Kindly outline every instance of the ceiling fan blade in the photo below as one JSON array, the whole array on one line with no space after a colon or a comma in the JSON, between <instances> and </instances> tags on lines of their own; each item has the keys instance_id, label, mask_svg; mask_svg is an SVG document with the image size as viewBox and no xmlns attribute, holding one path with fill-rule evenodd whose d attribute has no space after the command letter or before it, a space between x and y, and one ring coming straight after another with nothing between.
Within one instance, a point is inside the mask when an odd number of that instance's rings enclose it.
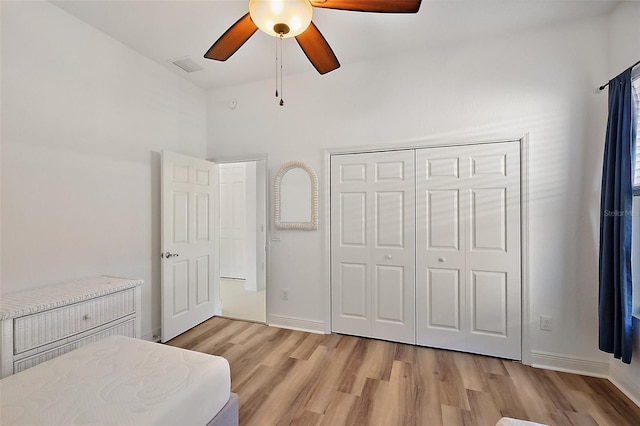
<instances>
[{"instance_id":1,"label":"ceiling fan blade","mask_svg":"<svg viewBox=\"0 0 640 426\"><path fill-rule=\"evenodd\" d=\"M421 0L310 0L311 4L315 7L353 11L387 13L417 13L421 4Z\"/></svg>"},{"instance_id":2,"label":"ceiling fan blade","mask_svg":"<svg viewBox=\"0 0 640 426\"><path fill-rule=\"evenodd\" d=\"M309 60L320 74L325 74L340 67L338 60L324 37L312 21L308 28L301 34L295 37L298 43Z\"/></svg>"},{"instance_id":3,"label":"ceiling fan blade","mask_svg":"<svg viewBox=\"0 0 640 426\"><path fill-rule=\"evenodd\" d=\"M231 56L256 32L258 28L251 18L249 13L247 13L234 24L218 39L204 55L205 58L221 61L225 61Z\"/></svg>"}]
</instances>

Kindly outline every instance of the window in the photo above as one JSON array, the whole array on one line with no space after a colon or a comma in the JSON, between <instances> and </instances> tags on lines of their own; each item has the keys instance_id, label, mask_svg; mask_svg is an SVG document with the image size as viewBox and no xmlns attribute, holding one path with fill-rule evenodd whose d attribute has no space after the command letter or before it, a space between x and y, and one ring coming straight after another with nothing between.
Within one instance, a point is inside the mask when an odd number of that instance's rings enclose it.
<instances>
[{"instance_id":1,"label":"window","mask_svg":"<svg viewBox=\"0 0 640 426\"><path fill-rule=\"evenodd\" d=\"M634 176L634 195L640 195L640 65L633 70L632 75L633 96L635 100L636 128L636 152Z\"/></svg>"}]
</instances>

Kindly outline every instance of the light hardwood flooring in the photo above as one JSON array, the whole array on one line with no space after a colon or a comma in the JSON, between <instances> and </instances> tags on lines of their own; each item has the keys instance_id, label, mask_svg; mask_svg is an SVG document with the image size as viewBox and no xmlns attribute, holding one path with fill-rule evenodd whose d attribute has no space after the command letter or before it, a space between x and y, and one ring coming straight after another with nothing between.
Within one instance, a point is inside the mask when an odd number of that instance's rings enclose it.
<instances>
[{"instance_id":1,"label":"light hardwood flooring","mask_svg":"<svg viewBox=\"0 0 640 426\"><path fill-rule=\"evenodd\" d=\"M481 356L342 335L321 335L275 328L264 325L220 318L214 318L169 341L171 345L222 356L228 359L231 367L232 391L239 394L241 425L460 425L494 425L503 415L552 425L640 425L640 409L607 380L528 367L516 362Z\"/></svg>"}]
</instances>

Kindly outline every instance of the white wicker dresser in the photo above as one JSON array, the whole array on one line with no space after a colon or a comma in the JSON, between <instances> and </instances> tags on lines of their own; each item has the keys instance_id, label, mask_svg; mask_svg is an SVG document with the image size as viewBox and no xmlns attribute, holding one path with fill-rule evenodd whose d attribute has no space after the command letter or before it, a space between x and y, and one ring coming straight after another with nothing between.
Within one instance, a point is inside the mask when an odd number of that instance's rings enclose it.
<instances>
[{"instance_id":1,"label":"white wicker dresser","mask_svg":"<svg viewBox=\"0 0 640 426\"><path fill-rule=\"evenodd\" d=\"M102 276L54 285L10 294L2 295L0 302L0 377L8 376L68 352L79 347L112 335L121 335L140 338L140 305L142 280Z\"/></svg>"}]
</instances>

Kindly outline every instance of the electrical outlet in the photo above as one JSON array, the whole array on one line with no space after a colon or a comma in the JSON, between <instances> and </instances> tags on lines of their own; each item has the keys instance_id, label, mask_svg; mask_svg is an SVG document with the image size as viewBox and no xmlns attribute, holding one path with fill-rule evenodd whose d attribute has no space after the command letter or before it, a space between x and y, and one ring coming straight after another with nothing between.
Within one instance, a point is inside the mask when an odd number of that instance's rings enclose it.
<instances>
[{"instance_id":1,"label":"electrical outlet","mask_svg":"<svg viewBox=\"0 0 640 426\"><path fill-rule=\"evenodd\" d=\"M548 331L552 331L553 320L551 316L547 316L541 315L540 318L540 329L543 330Z\"/></svg>"},{"instance_id":2,"label":"electrical outlet","mask_svg":"<svg viewBox=\"0 0 640 426\"><path fill-rule=\"evenodd\" d=\"M282 291L282 300L286 300L290 299L288 297L288 288L283 288Z\"/></svg>"}]
</instances>

